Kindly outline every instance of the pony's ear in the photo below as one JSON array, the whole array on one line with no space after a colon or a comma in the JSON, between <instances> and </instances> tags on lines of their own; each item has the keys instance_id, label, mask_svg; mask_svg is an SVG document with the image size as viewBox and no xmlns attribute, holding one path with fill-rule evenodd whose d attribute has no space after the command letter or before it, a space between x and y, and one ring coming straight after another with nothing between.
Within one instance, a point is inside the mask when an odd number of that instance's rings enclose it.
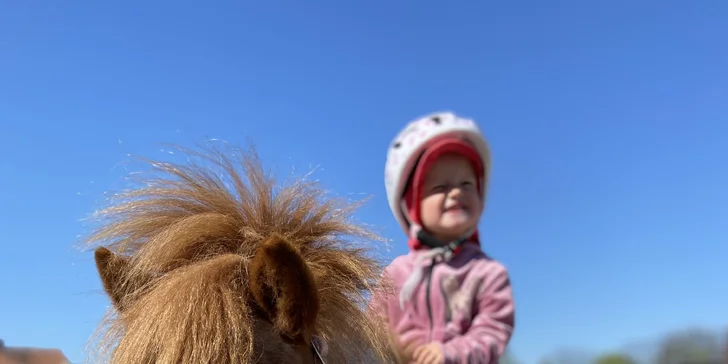
<instances>
[{"instance_id":1,"label":"pony's ear","mask_svg":"<svg viewBox=\"0 0 728 364\"><path fill-rule=\"evenodd\" d=\"M100 247L95 250L94 255L96 265L104 289L114 306L120 310L120 303L124 295L121 288L123 276L128 267L129 263L127 259L115 254L105 247Z\"/></svg>"},{"instance_id":2,"label":"pony's ear","mask_svg":"<svg viewBox=\"0 0 728 364\"><path fill-rule=\"evenodd\" d=\"M257 251L251 262L249 286L253 297L260 308L266 313L276 329L283 334L300 344L304 344L311 334L314 327L319 309L319 299L315 279L307 264L297 248L280 235L275 234L268 238Z\"/></svg>"}]
</instances>

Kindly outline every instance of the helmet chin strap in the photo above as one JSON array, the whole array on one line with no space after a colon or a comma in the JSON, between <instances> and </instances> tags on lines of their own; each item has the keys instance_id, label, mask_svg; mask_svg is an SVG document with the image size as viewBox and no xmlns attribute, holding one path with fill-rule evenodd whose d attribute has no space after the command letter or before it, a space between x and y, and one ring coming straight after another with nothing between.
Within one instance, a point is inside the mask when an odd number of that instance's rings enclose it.
<instances>
[{"instance_id":1,"label":"helmet chin strap","mask_svg":"<svg viewBox=\"0 0 728 364\"><path fill-rule=\"evenodd\" d=\"M448 242L444 242L438 239L428 232L419 224L412 224L410 228L410 235L420 241L424 245L432 249L445 247L450 249L452 251L467 241L472 236L476 229L475 227L467 230L460 238Z\"/></svg>"},{"instance_id":2,"label":"helmet chin strap","mask_svg":"<svg viewBox=\"0 0 728 364\"><path fill-rule=\"evenodd\" d=\"M416 238L424 245L430 248L435 248L446 247L451 250L455 250L459 246L466 242L472 233L465 234L464 236L458 239L453 240L447 243L442 242L423 229L422 229L416 234Z\"/></svg>"}]
</instances>

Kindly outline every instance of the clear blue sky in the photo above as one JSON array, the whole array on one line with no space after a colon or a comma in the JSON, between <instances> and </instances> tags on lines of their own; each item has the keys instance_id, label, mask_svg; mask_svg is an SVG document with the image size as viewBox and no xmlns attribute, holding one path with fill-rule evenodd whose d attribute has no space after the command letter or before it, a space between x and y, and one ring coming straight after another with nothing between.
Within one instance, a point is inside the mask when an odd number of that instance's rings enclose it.
<instances>
[{"instance_id":1,"label":"clear blue sky","mask_svg":"<svg viewBox=\"0 0 728 364\"><path fill-rule=\"evenodd\" d=\"M374 198L357 216L394 240L390 258L405 251L404 239L385 202L383 167L388 142L409 119L432 111L450 110L478 119L495 151L491 194L482 227L485 249L510 268L518 302L517 327L511 348L527 363L563 345L605 349L688 325L727 324L728 212L728 95L728 3L717 1L511 1L505 2L343 1L221 1L215 2L161 1L5 1L0 6L0 238L0 293L0 336L10 345L60 347L75 361L83 359L83 347L107 306L90 254L74 250L79 236L89 232L80 220L102 205L104 191L123 187L128 152L156 158L166 155L158 143L192 144L206 138L220 138L239 145L253 139L266 163L286 173L294 165L301 174L311 166L320 166L314 176L338 194L370 194Z\"/></svg>"}]
</instances>

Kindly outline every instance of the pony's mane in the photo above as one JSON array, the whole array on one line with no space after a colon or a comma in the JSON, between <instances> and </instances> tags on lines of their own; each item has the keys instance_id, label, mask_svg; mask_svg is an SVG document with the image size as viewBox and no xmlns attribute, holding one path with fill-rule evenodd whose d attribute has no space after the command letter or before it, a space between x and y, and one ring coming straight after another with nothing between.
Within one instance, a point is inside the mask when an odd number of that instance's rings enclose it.
<instances>
[{"instance_id":1,"label":"pony's mane","mask_svg":"<svg viewBox=\"0 0 728 364\"><path fill-rule=\"evenodd\" d=\"M248 302L248 271L250 260L267 237L278 234L297 247L314 276L320 301L320 309L316 324L317 334L329 344L328 362L370 362L377 357L384 359L389 355L386 329L366 314L366 298L380 276L381 267L362 245L355 245L352 239L379 240L378 236L351 221L351 215L360 204L334 198L323 198L326 194L316 183L299 180L277 187L275 177L264 170L255 151L229 147L227 152L214 148L200 151L183 150L190 158L188 163L179 164L150 161L152 174L142 179L143 185L111 197L112 205L94 214L101 224L86 240L89 247L103 246L128 261L128 265L117 278L120 284L118 305L124 310L112 309L105 323L99 327L101 339L94 351L93 362L101 362L111 355L117 363L179 362L192 363L222 362L229 363L253 362L255 310ZM209 166L192 162L196 157Z\"/></svg>"}]
</instances>

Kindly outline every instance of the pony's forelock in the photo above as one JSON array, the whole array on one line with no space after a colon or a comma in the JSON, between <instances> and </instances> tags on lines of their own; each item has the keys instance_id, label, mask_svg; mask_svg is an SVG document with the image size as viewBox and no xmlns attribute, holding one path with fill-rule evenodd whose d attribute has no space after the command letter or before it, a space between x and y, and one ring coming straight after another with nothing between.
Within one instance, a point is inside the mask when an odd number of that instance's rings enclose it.
<instances>
[{"instance_id":1,"label":"pony's forelock","mask_svg":"<svg viewBox=\"0 0 728 364\"><path fill-rule=\"evenodd\" d=\"M273 234L279 234L299 250L315 278L320 298L320 308L316 326L317 334L329 343L329 362L367 362L372 355L384 358L388 355L387 335L381 324L367 316L362 308L380 273L380 266L360 244L352 244L352 239L380 240L376 235L351 221L351 215L360 204L334 198L324 198L325 193L316 183L298 180L276 188L276 178L263 169L255 150L211 148L199 151L183 150L189 157L201 159L204 163L179 164L150 161L153 174L139 187L114 196L111 205L95 214L102 225L87 238L87 246L103 246L128 260L128 267L119 278L125 292L122 302L125 312L115 312L99 327L102 337L90 359L94 362L109 360L115 363L167 363L190 362L242 363L252 361L255 319L248 304L248 264L264 240Z\"/></svg>"}]
</instances>

